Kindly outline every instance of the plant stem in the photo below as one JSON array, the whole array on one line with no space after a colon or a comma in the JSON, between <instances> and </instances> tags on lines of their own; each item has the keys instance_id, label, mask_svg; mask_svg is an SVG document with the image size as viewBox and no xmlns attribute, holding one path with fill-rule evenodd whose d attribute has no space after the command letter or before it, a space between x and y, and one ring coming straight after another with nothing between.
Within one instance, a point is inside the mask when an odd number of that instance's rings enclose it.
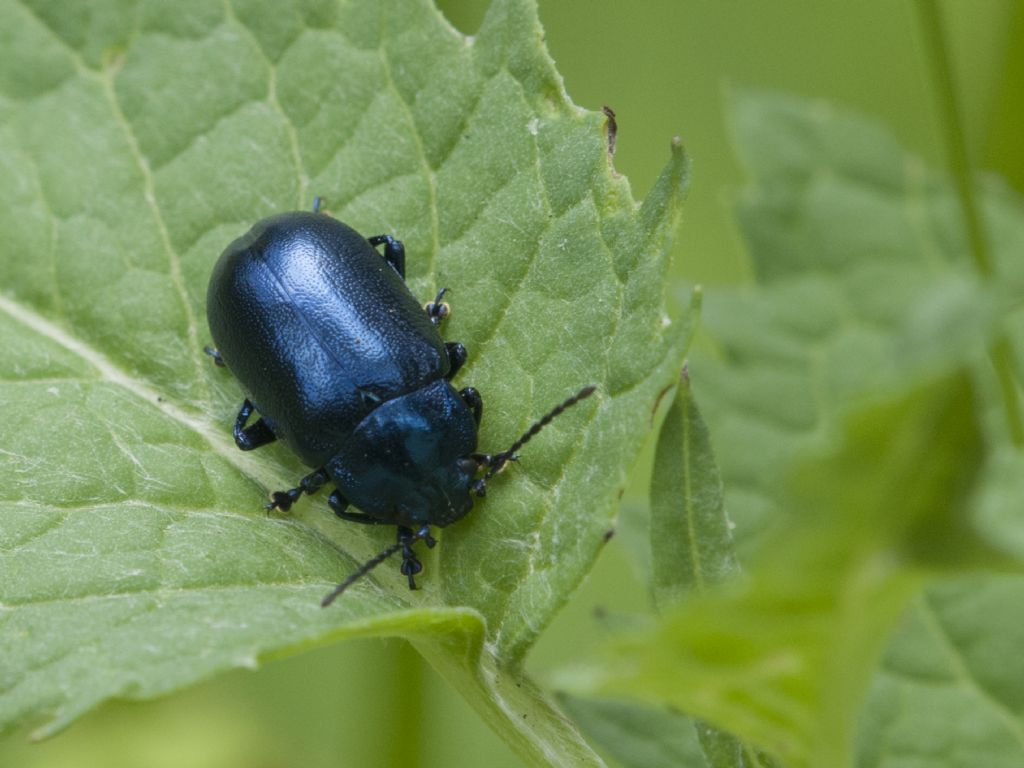
<instances>
[{"instance_id":1,"label":"plant stem","mask_svg":"<svg viewBox=\"0 0 1024 768\"><path fill-rule=\"evenodd\" d=\"M990 281L994 275L993 260L978 204L962 123L959 117L956 94L940 12L936 0L917 0L918 15L934 83L940 116L940 123L944 132L948 164L956 187L964 219L970 252L976 268L982 277ZM1015 351L1004 332L1000 332L988 350L1002 396L1011 441L1018 447L1024 447L1024 421L1014 371L1016 367Z\"/></svg>"},{"instance_id":2,"label":"plant stem","mask_svg":"<svg viewBox=\"0 0 1024 768\"><path fill-rule=\"evenodd\" d=\"M992 259L980 217L962 123L959 116L956 94L940 12L934 0L918 0L917 4L926 49L934 83L941 128L944 129L947 158L963 211L971 255L980 274L988 279L993 273Z\"/></svg>"}]
</instances>

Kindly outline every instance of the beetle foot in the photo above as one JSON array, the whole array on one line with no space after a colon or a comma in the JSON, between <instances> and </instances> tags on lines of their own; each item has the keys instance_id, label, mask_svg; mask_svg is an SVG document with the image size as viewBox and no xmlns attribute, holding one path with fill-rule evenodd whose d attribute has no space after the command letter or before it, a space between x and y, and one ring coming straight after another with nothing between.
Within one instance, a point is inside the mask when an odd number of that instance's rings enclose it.
<instances>
[{"instance_id":1,"label":"beetle foot","mask_svg":"<svg viewBox=\"0 0 1024 768\"><path fill-rule=\"evenodd\" d=\"M294 488L286 491L275 491L270 494L271 502L265 505L265 508L268 512L277 509L283 512L288 512L293 504L302 495L302 488Z\"/></svg>"},{"instance_id":2,"label":"beetle foot","mask_svg":"<svg viewBox=\"0 0 1024 768\"><path fill-rule=\"evenodd\" d=\"M435 546L436 540L429 534L429 525L423 525L415 534L410 528L399 526L397 533L397 547L401 547L403 560L400 570L402 574L407 576L410 590L416 590L414 576L423 570L423 566L416 556L412 546L417 540L424 540L429 548Z\"/></svg>"},{"instance_id":3,"label":"beetle foot","mask_svg":"<svg viewBox=\"0 0 1024 768\"><path fill-rule=\"evenodd\" d=\"M411 576L419 573L422 571L423 567L419 560L414 555L408 558L404 558L400 569L403 575Z\"/></svg>"},{"instance_id":4,"label":"beetle foot","mask_svg":"<svg viewBox=\"0 0 1024 768\"><path fill-rule=\"evenodd\" d=\"M324 468L320 468L302 478L298 486L285 491L277 491L270 494L271 502L265 506L268 511L275 509L287 512L294 503L300 498L303 493L312 494L319 490L324 484L328 482L329 478Z\"/></svg>"},{"instance_id":5,"label":"beetle foot","mask_svg":"<svg viewBox=\"0 0 1024 768\"><path fill-rule=\"evenodd\" d=\"M403 555L403 561L400 570L402 574L407 576L410 590L416 590L417 586L414 579L414 575L420 573L423 567L419 560L414 555L408 556Z\"/></svg>"},{"instance_id":6,"label":"beetle foot","mask_svg":"<svg viewBox=\"0 0 1024 768\"><path fill-rule=\"evenodd\" d=\"M212 358L215 365L219 367L226 367L226 364L222 356L219 351L210 345L205 345L203 352Z\"/></svg>"},{"instance_id":7,"label":"beetle foot","mask_svg":"<svg viewBox=\"0 0 1024 768\"><path fill-rule=\"evenodd\" d=\"M438 325L450 314L450 306L445 302L443 302L443 295L447 292L448 288L441 288L432 302L428 302L424 307L427 314L433 324Z\"/></svg>"}]
</instances>

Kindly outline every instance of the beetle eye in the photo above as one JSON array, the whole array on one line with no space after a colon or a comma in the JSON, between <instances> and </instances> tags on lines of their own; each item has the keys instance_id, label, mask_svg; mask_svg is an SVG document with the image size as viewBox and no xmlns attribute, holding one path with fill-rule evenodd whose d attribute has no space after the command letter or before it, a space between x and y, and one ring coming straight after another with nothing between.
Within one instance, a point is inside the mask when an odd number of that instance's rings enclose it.
<instances>
[{"instance_id":1,"label":"beetle eye","mask_svg":"<svg viewBox=\"0 0 1024 768\"><path fill-rule=\"evenodd\" d=\"M474 475L479 468L478 462L470 458L459 458L456 463L459 470L463 473L470 476Z\"/></svg>"}]
</instances>

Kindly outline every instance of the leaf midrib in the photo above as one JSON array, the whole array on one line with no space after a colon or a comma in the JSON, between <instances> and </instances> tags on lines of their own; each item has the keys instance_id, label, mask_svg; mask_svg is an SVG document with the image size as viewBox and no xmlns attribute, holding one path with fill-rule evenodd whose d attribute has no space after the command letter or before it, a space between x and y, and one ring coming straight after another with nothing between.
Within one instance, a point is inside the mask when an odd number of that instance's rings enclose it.
<instances>
[{"instance_id":1,"label":"leaf midrib","mask_svg":"<svg viewBox=\"0 0 1024 768\"><path fill-rule=\"evenodd\" d=\"M0 312L39 335L55 343L91 366L98 374L98 380L113 384L198 435L212 451L255 482L258 477L266 474L266 467L258 464L226 440L209 422L186 411L165 398L162 393L133 377L100 351L58 325L48 320L33 310L6 296L0 295ZM70 376L61 380L73 380L80 377Z\"/></svg>"}]
</instances>

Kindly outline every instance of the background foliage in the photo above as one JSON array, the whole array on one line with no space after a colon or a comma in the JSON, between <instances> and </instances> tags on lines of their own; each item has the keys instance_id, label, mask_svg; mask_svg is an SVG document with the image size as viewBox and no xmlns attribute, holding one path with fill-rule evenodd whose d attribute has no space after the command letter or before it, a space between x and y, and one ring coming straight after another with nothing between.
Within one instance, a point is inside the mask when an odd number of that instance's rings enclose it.
<instances>
[{"instance_id":1,"label":"background foliage","mask_svg":"<svg viewBox=\"0 0 1024 768\"><path fill-rule=\"evenodd\" d=\"M691 372L722 462L737 548L742 555L755 548L776 501L749 492L766 486L749 471L770 472L772 457L743 455L741 446L764 447L771 434L744 439L762 427L750 413L775 411L797 425L807 416L787 407L792 378L771 397L781 371L775 366L738 381L720 362L764 362L765 346L757 341L757 304L743 290L716 303L716 289L771 274L772 264L757 264L758 235L770 242L777 235L758 226L758 206L746 206L741 231L733 207L748 172L759 172L757 155L744 157L747 172L740 171L722 84L767 86L856 108L881 120L895 136L889 155L878 154L881 132L865 138L863 123L847 123L838 147L880 166L904 165L903 146L925 166L942 166L942 122L934 109L917 20L911 4L787 2L745 7L697 2L646 3L638 7L599 3L541 3L540 14L552 53L574 101L592 109L609 103L618 113L620 131L616 164L643 198L664 162L668 137L679 133L696 162L694 183L676 250L676 294L682 307L694 280L708 285L707 335ZM150 763L173 754L175 764L329 765L342 753L357 764L454 764L471 754L486 754L488 765L520 763L410 649L397 642L355 641L268 665L255 675L238 673L149 705L108 705L59 738L29 750L19 733L5 740L3 758L22 764ZM886 653L863 720L860 765L884 765L902 750L921 756L924 765L1018 764L1021 751L1020 693L1003 665L1019 645L1007 612L1019 589L1014 577L981 578L944 583L915 604ZM1024 99L1012 85L1022 68L1022 13L1014 3L942 4L970 156L1020 188L1024 178L1024 152L1016 138ZM590 580L530 657L530 666L541 675L598 643L643 588L632 561L629 510L636 507L647 486L644 468L627 497L623 528ZM998 450L985 469L999 481L980 506L1004 542L1013 536L1014 508L1004 503L1020 472L1014 456ZM941 283L936 303L970 308L990 301L966 281ZM441 6L462 30L473 32L482 17L482 4L449 3ZM963 318L951 323L967 337L939 367L963 361L972 342L988 332L983 319L979 329ZM780 280L775 290L789 291L795 317L782 319L799 342L807 293ZM912 712L949 712L958 730L935 734ZM851 360L875 348L858 338L830 353L833 359ZM849 235L869 236L876 217L850 222ZM943 332L926 313L918 320L925 334ZM981 428L960 414L961 432L972 436ZM699 757L694 743L684 743L672 754ZM996 190L1010 212L1019 205L1013 194ZM837 185L836 207L848 211L850 200ZM395 723L395 732L365 726L368 721ZM793 363L786 348L773 350L774 359ZM848 394L839 375L834 401ZM586 722L585 702L569 708ZM1007 233L1020 232L1008 212ZM863 296L868 310L875 295L868 289ZM780 212L760 212L770 223ZM123 751L112 759L112 741ZM620 711L607 721L626 720ZM771 142L772 132L754 138Z\"/></svg>"}]
</instances>

